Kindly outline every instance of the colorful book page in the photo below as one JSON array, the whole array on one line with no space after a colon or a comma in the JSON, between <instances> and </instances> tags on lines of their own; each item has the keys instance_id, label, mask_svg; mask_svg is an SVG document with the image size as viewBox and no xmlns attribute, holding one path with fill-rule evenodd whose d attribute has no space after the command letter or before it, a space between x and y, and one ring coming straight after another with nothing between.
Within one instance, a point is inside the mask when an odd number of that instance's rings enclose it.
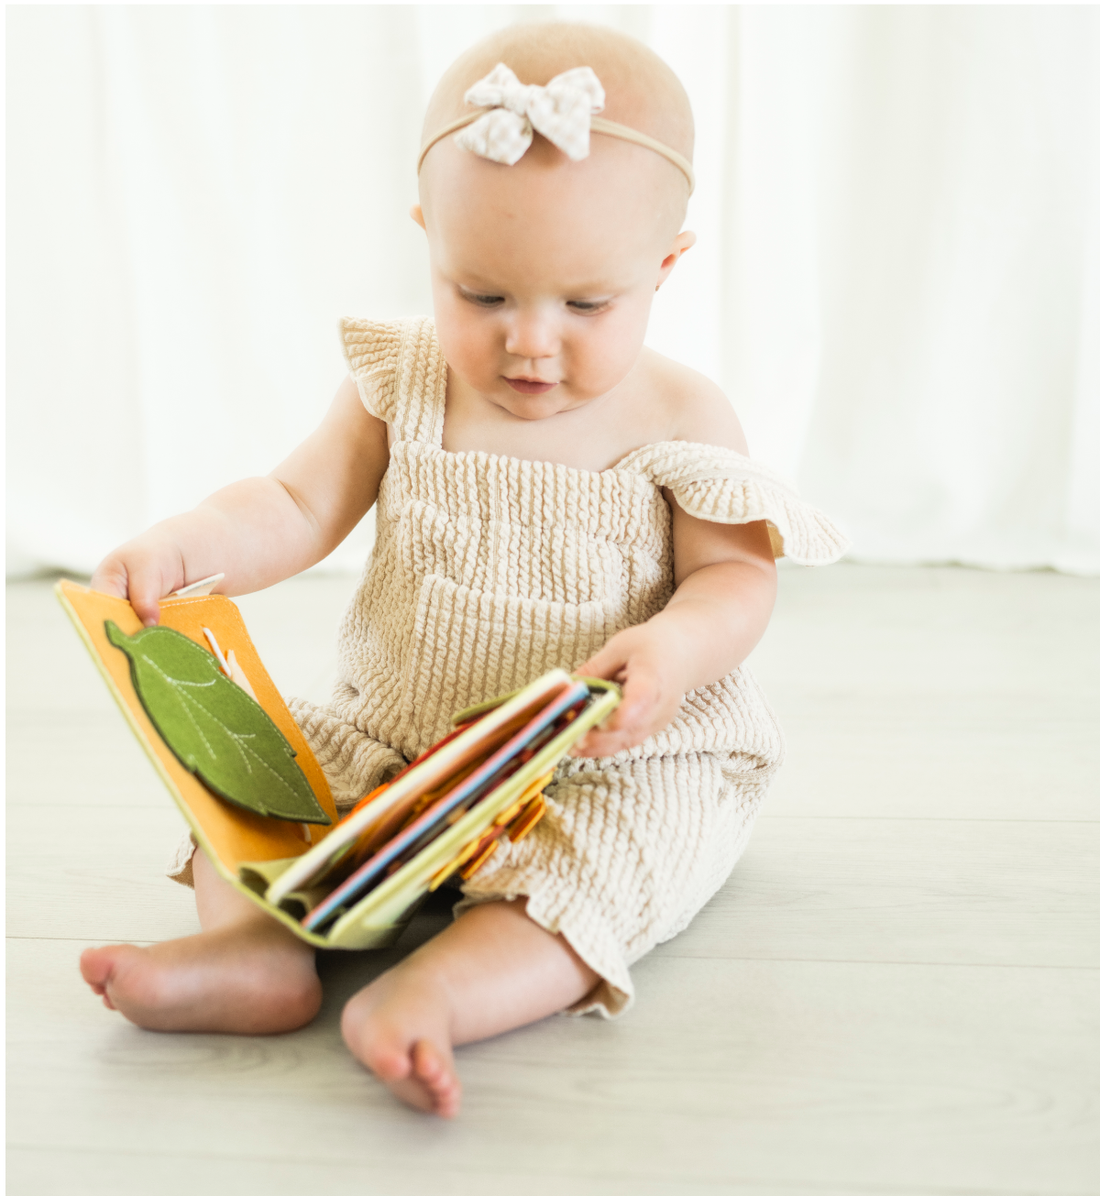
<instances>
[{"instance_id":1,"label":"colorful book page","mask_svg":"<svg viewBox=\"0 0 1100 1196\"><path fill-rule=\"evenodd\" d=\"M296 861L271 886L266 895L268 901L276 905L289 893L309 888L334 857L343 853L349 843L371 843L378 847L395 832L424 793L442 784L460 768L483 755L528 722L535 713L574 683L568 673L558 669L549 672L474 722L461 728L459 735L447 737L447 742L425 753L373 800L332 828L323 842Z\"/></svg>"},{"instance_id":2,"label":"colorful book page","mask_svg":"<svg viewBox=\"0 0 1100 1196\"><path fill-rule=\"evenodd\" d=\"M317 929L364 892L371 883L382 878L389 865L415 853L430 841L433 831L445 829L451 816L463 811L508 777L507 766L545 732L555 733L557 721L569 710L584 703L590 692L582 682L575 682L493 754L462 783L452 790L388 843L312 911L302 923L309 929Z\"/></svg>"}]
</instances>

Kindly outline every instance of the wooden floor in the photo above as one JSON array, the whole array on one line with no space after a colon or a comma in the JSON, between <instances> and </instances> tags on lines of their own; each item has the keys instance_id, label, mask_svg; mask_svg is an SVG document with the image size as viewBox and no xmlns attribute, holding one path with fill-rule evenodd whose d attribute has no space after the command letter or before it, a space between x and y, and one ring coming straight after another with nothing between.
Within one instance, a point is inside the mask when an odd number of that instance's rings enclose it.
<instances>
[{"instance_id":1,"label":"wooden floor","mask_svg":"<svg viewBox=\"0 0 1100 1196\"><path fill-rule=\"evenodd\" d=\"M559 1018L459 1052L466 1111L456 1124L426 1119L398 1105L345 1053L337 1028L342 1002L398 952L323 958L326 1004L315 1024L295 1034L265 1039L147 1034L105 1010L82 985L75 963L84 945L119 940L150 942L195 930L190 894L161 878L181 823L43 582L8 588L8 1191L24 1196L361 1193L401 1196L548 1196L704 1193L1097 1194L1100 1180L1100 583L1053 575L842 566L820 572L784 570L777 616L753 662L788 732L789 757L735 876L689 929L636 966L637 1007L619 1022ZM307 578L240 602L262 654L283 691L323 696L334 669L333 632L352 580ZM416 921L411 943L445 924L439 910Z\"/></svg>"}]
</instances>

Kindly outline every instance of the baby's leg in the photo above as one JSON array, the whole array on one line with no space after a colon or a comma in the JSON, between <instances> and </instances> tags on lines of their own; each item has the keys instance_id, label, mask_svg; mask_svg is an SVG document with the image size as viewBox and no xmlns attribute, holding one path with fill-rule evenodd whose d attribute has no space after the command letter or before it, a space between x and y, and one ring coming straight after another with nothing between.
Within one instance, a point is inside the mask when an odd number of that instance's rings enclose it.
<instances>
[{"instance_id":1,"label":"baby's leg","mask_svg":"<svg viewBox=\"0 0 1100 1196\"><path fill-rule=\"evenodd\" d=\"M347 1047L403 1100L419 1109L450 1117L458 1112L460 1091L451 1049L457 1044L480 1040L541 1019L576 1003L596 985L599 976L585 965L561 936L550 934L526 916L524 901L499 901L476 906L402 962L359 992L345 1007L341 1026Z\"/></svg>"},{"instance_id":2,"label":"baby's leg","mask_svg":"<svg viewBox=\"0 0 1100 1196\"><path fill-rule=\"evenodd\" d=\"M321 989L314 965L314 950L225 882L200 849L194 854L193 867L196 901L203 933L142 948L126 944L86 950L79 961L83 977L109 1008L116 1009L137 1025L153 1030L261 1034L285 1032L309 1023L320 1007Z\"/></svg>"}]
</instances>

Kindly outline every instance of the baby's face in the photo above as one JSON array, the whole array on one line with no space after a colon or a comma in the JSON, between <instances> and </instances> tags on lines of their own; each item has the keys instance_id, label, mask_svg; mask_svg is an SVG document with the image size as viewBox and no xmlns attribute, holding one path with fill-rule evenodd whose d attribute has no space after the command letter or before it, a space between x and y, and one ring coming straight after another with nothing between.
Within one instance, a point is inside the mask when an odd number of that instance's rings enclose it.
<instances>
[{"instance_id":1,"label":"baby's face","mask_svg":"<svg viewBox=\"0 0 1100 1196\"><path fill-rule=\"evenodd\" d=\"M575 164L538 139L521 162L512 168L487 162L446 142L434 147L425 165L423 220L429 237L436 326L444 356L455 373L490 403L519 418L534 421L582 406L609 393L629 376L639 357L655 289L694 237L676 233L676 194L666 203L669 167L656 154L594 135L592 156Z\"/></svg>"}]
</instances>

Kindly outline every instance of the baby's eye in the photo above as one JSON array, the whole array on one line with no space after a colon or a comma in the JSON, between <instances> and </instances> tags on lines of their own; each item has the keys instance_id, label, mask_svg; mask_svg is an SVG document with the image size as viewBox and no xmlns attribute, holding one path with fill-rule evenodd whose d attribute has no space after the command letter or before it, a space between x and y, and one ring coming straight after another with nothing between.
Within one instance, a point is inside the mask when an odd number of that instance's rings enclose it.
<instances>
[{"instance_id":1,"label":"baby's eye","mask_svg":"<svg viewBox=\"0 0 1100 1196\"><path fill-rule=\"evenodd\" d=\"M595 301L569 301L567 305L570 309L580 314L591 314L600 311L609 306L609 300L597 300Z\"/></svg>"},{"instance_id":2,"label":"baby's eye","mask_svg":"<svg viewBox=\"0 0 1100 1196\"><path fill-rule=\"evenodd\" d=\"M466 300L478 306L488 308L494 308L499 306L505 302L502 296L482 294L463 290L461 293Z\"/></svg>"}]
</instances>

